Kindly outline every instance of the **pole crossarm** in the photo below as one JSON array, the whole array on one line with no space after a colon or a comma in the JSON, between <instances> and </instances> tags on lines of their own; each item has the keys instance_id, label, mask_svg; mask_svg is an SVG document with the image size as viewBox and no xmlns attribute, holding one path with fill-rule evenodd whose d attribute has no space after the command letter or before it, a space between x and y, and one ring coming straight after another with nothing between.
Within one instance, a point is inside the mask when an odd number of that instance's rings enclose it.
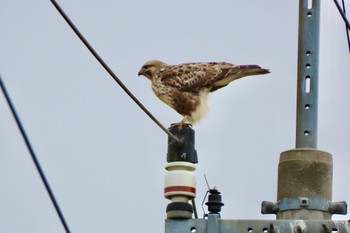
<instances>
[{"instance_id":1,"label":"pole crossarm","mask_svg":"<svg viewBox=\"0 0 350 233\"><path fill-rule=\"evenodd\" d=\"M230 220L222 219L216 214L209 214L208 218L214 218L210 221L207 219L203 219L173 220L166 220L165 225L165 233L191 232L200 233L212 233L210 229L219 229L219 233L251 233L255 232L270 233L309 233L330 233L334 232L343 233L350 233L350 223L346 220ZM216 217L219 221L215 221Z\"/></svg>"}]
</instances>

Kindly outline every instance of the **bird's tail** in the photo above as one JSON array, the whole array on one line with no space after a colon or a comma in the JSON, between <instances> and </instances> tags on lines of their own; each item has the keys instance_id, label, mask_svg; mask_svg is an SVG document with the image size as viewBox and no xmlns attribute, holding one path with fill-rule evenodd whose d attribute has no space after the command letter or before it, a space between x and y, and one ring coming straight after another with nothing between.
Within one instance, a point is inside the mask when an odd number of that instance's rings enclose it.
<instances>
[{"instance_id":1,"label":"bird's tail","mask_svg":"<svg viewBox=\"0 0 350 233\"><path fill-rule=\"evenodd\" d=\"M238 65L227 70L226 76L224 79L217 81L214 85L210 90L212 92L227 85L231 82L235 80L246 76L257 75L265 74L270 73L270 70L259 67L261 66L255 65Z\"/></svg>"},{"instance_id":2,"label":"bird's tail","mask_svg":"<svg viewBox=\"0 0 350 233\"><path fill-rule=\"evenodd\" d=\"M257 75L270 73L270 70L259 67L261 66L255 65L240 65L235 67L230 70L227 76L229 76L233 75L237 77L238 78L251 75Z\"/></svg>"}]
</instances>

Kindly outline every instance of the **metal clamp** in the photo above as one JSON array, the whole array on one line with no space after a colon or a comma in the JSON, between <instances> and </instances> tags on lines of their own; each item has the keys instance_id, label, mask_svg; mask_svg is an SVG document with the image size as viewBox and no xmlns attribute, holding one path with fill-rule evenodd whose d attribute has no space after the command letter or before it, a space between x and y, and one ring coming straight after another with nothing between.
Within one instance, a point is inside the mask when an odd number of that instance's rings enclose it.
<instances>
[{"instance_id":1,"label":"metal clamp","mask_svg":"<svg viewBox=\"0 0 350 233\"><path fill-rule=\"evenodd\" d=\"M343 215L347 214L347 205L345 201L337 202L332 202L327 199L318 197L291 197L287 198L283 198L277 202L271 202L263 201L262 204L261 214L276 214L277 212L281 212L289 210L296 210L303 209L316 210L328 212L332 214L343 214Z\"/></svg>"}]
</instances>

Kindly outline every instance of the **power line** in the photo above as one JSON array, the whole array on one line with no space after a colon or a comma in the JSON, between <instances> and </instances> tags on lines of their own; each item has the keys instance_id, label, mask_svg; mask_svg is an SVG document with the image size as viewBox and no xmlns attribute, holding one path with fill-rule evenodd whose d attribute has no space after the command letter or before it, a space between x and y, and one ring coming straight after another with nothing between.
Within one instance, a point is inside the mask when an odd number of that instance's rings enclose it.
<instances>
[{"instance_id":1,"label":"power line","mask_svg":"<svg viewBox=\"0 0 350 233\"><path fill-rule=\"evenodd\" d=\"M335 3L337 8L343 19L346 25L348 31L349 29L350 31L350 24L346 17L346 16L341 8L341 7L338 2L337 0L334 0L334 4Z\"/></svg>"},{"instance_id":2,"label":"power line","mask_svg":"<svg viewBox=\"0 0 350 233\"><path fill-rule=\"evenodd\" d=\"M162 125L148 110L131 92L114 73L110 68L104 61L90 44L81 33L59 5L55 0L51 0L52 3L71 28L76 34L92 54L105 69L110 75L119 85L129 96L154 122L155 123L166 133L169 137L177 142L180 142L180 140L174 136L171 132Z\"/></svg>"},{"instance_id":3,"label":"power line","mask_svg":"<svg viewBox=\"0 0 350 233\"><path fill-rule=\"evenodd\" d=\"M347 21L345 6L344 0L342 0L343 8L343 10L337 0L334 0L334 2L337 8L345 23L347 36L348 41L349 51L350 53L350 40L349 36L350 24L348 20Z\"/></svg>"},{"instance_id":4,"label":"power line","mask_svg":"<svg viewBox=\"0 0 350 233\"><path fill-rule=\"evenodd\" d=\"M348 31L347 26L345 27L346 31L347 39L349 52L350 54L350 38L349 34L350 28ZM346 11L345 0L342 0L342 4L343 10L344 15L346 15Z\"/></svg>"},{"instance_id":5,"label":"power line","mask_svg":"<svg viewBox=\"0 0 350 233\"><path fill-rule=\"evenodd\" d=\"M71 233L58 204L54 195L51 189L43 171L37 158L32 146L21 122L8 93L0 75L0 86L7 102L10 108L12 113L15 120L27 147L34 163L39 174L53 204L62 224L66 232L67 233Z\"/></svg>"}]
</instances>

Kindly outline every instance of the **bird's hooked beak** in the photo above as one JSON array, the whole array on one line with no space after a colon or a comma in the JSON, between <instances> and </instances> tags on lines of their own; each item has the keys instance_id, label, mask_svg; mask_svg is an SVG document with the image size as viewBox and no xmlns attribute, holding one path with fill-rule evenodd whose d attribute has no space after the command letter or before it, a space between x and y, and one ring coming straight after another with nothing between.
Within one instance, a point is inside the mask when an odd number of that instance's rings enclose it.
<instances>
[{"instance_id":1,"label":"bird's hooked beak","mask_svg":"<svg viewBox=\"0 0 350 233\"><path fill-rule=\"evenodd\" d=\"M144 71L142 67L138 73L138 76L144 75L143 71L144 73Z\"/></svg>"}]
</instances>

